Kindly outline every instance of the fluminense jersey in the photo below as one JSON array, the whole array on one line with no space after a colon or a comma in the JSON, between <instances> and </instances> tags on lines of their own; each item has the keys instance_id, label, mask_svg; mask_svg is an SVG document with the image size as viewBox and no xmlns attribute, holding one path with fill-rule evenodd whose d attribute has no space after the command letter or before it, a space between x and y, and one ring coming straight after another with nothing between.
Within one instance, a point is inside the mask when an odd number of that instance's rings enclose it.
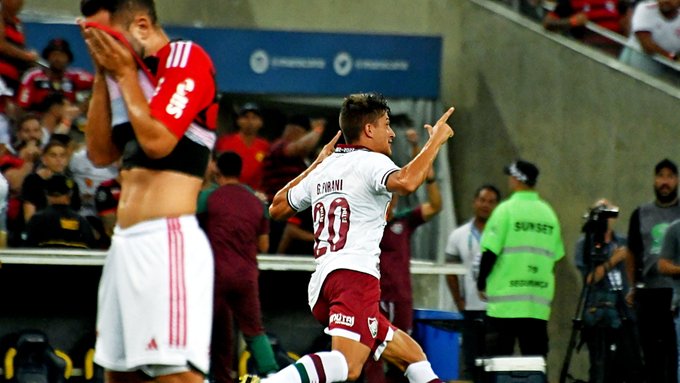
<instances>
[{"instance_id":1,"label":"fluminense jersey","mask_svg":"<svg viewBox=\"0 0 680 383\"><path fill-rule=\"evenodd\" d=\"M311 207L314 223L315 242L314 253L317 265L309 286L309 303L312 308L317 300L321 286L327 275L337 269L349 269L380 277L379 268L380 243L386 222L385 217L392 195L386 187L388 176L399 169L388 156L357 146L339 145L335 152L324 161L297 185L288 192L288 202L294 210L299 211Z\"/></svg>"}]
</instances>

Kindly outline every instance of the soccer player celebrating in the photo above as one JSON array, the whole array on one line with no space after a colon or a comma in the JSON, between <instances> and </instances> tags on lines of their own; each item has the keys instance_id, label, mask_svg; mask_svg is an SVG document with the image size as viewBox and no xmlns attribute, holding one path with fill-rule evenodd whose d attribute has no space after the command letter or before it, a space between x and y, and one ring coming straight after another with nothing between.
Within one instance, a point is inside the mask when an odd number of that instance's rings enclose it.
<instances>
[{"instance_id":1,"label":"soccer player celebrating","mask_svg":"<svg viewBox=\"0 0 680 383\"><path fill-rule=\"evenodd\" d=\"M378 267L380 250L379 245L385 224L385 216L393 192L403 195L411 194L423 183L440 148L454 133L447 121L453 112L453 107L445 113L433 127L426 124L430 137L418 155L400 170L390 158L392 141L395 135L390 126L389 108L382 95L372 94L352 94L344 100L340 114L340 128L348 145L340 145L334 150L339 134L325 147L309 168L277 193L270 208L272 219L284 219L311 206L314 217L316 270L309 283L309 303L314 315L327 329L332 338L332 351L307 355L278 373L263 379L263 383L339 382L358 379L367 357L382 358L398 366L412 383L437 383L441 382L432 369L422 349L407 333L396 328L379 311L380 292ZM245 376L241 382L259 382L257 377Z\"/></svg>"}]
</instances>

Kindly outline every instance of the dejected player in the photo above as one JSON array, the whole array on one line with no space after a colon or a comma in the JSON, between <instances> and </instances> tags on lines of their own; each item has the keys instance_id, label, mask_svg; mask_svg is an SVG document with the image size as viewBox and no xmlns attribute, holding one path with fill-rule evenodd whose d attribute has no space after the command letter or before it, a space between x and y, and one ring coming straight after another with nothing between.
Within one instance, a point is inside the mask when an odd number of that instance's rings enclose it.
<instances>
[{"instance_id":1,"label":"dejected player","mask_svg":"<svg viewBox=\"0 0 680 383\"><path fill-rule=\"evenodd\" d=\"M105 368L107 382L140 382L145 381L202 383L209 366L209 348L212 314L213 262L210 246L195 217L196 202L215 137L216 90L214 69L210 58L202 48L190 41L170 41L158 23L153 0L82 0L81 10L86 19L81 28L96 70L86 132L89 158L97 165L108 165L122 156L120 203L117 212L117 223L100 283L97 319L97 337L95 361ZM147 68L134 53L146 59L152 68Z\"/></svg>"}]
</instances>

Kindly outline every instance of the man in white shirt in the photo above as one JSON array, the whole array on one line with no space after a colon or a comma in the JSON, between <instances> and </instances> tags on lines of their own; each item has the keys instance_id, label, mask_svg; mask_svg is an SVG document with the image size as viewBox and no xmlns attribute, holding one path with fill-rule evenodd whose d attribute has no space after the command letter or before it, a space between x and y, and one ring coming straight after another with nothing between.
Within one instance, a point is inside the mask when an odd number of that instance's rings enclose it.
<instances>
[{"instance_id":1,"label":"man in white shirt","mask_svg":"<svg viewBox=\"0 0 680 383\"><path fill-rule=\"evenodd\" d=\"M454 133L446 122L453 112L453 107L449 109L434 126L426 125L430 136L420 153L401 169L390 160L392 139L396 136L390 127L389 108L381 94L352 94L344 100L340 115L340 127L348 145L339 145L333 153L333 147L339 136L325 146L319 156L308 169L275 194L269 213L273 219L284 219L311 206L314 219L315 235L314 253L317 265L309 285L309 303L314 315L332 337L332 351L307 355L274 375L263 379L262 383L340 382L357 380L365 362L370 355L375 359L383 358L400 368L411 383L442 383L433 371L421 348L407 333L396 328L380 313L379 246L386 222L385 218L393 191L403 195L412 193L423 183L440 148ZM240 382L248 383L259 381L256 377L245 376Z\"/></svg>"},{"instance_id":2,"label":"man in white shirt","mask_svg":"<svg viewBox=\"0 0 680 383\"><path fill-rule=\"evenodd\" d=\"M71 171L73 179L78 185L81 195L80 195L82 204L80 214L85 217L97 217L97 212L94 199L95 193L99 185L103 182L117 177L118 173L118 166L115 164L103 167L98 167L94 165L88 157L86 148L82 147L73 154L69 163L69 170Z\"/></svg>"},{"instance_id":3,"label":"man in white shirt","mask_svg":"<svg viewBox=\"0 0 680 383\"><path fill-rule=\"evenodd\" d=\"M463 315L463 343L464 367L462 373L462 378L471 379L475 364L475 359L482 354L484 341L484 320L486 309L486 303L479 298L477 287L477 277L481 260L480 239L486 223L492 212L500 201L501 196L499 191L494 185L486 184L478 188L474 195L473 206L474 217L463 225L457 228L450 234L445 251L448 262L462 262L467 271L465 275L447 275L447 282L457 308ZM458 282L462 278L462 285Z\"/></svg>"},{"instance_id":4,"label":"man in white shirt","mask_svg":"<svg viewBox=\"0 0 680 383\"><path fill-rule=\"evenodd\" d=\"M630 65L654 75L660 75L670 71L674 77L678 73L653 60L652 55L658 54L672 60L678 60L677 56L680 51L680 0L647 0L638 4L633 13L631 24L631 33L626 47L620 55L620 60Z\"/></svg>"}]
</instances>

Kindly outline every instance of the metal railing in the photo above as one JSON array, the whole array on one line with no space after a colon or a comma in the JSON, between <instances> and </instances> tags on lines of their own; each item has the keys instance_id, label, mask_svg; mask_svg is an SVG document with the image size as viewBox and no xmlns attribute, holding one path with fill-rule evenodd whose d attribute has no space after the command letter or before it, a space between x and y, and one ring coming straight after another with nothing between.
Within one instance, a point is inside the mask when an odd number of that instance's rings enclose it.
<instances>
[{"instance_id":1,"label":"metal railing","mask_svg":"<svg viewBox=\"0 0 680 383\"><path fill-rule=\"evenodd\" d=\"M596 33L621 45L630 49L633 49L641 53L649 56L657 62L675 70L676 71L680 72L680 63L679 63L664 56L656 53L651 55L647 54L641 49L627 44L628 40L627 38L619 34L590 21L584 26L590 31Z\"/></svg>"},{"instance_id":2,"label":"metal railing","mask_svg":"<svg viewBox=\"0 0 680 383\"><path fill-rule=\"evenodd\" d=\"M635 50L637 52L650 57L655 61L680 73L680 63L660 54L649 54L639 47L629 45L627 37L612 31L593 22L589 21L585 25L586 29L592 32L608 39L626 48ZM496 0L507 5L516 12L520 13L522 6L527 0ZM555 4L545 1L538 0L541 4L535 7L541 7L544 12L551 12L554 8Z\"/></svg>"},{"instance_id":3,"label":"metal railing","mask_svg":"<svg viewBox=\"0 0 680 383\"><path fill-rule=\"evenodd\" d=\"M106 258L106 252L93 250L53 249L41 249L20 248L16 249L0 249L0 265L48 265L71 266L102 266ZM263 254L257 256L259 270L287 271L314 271L316 264L312 256ZM431 261L411 260L411 273L419 275L439 275L464 274L467 270L462 264L450 263L440 263Z\"/></svg>"}]
</instances>

